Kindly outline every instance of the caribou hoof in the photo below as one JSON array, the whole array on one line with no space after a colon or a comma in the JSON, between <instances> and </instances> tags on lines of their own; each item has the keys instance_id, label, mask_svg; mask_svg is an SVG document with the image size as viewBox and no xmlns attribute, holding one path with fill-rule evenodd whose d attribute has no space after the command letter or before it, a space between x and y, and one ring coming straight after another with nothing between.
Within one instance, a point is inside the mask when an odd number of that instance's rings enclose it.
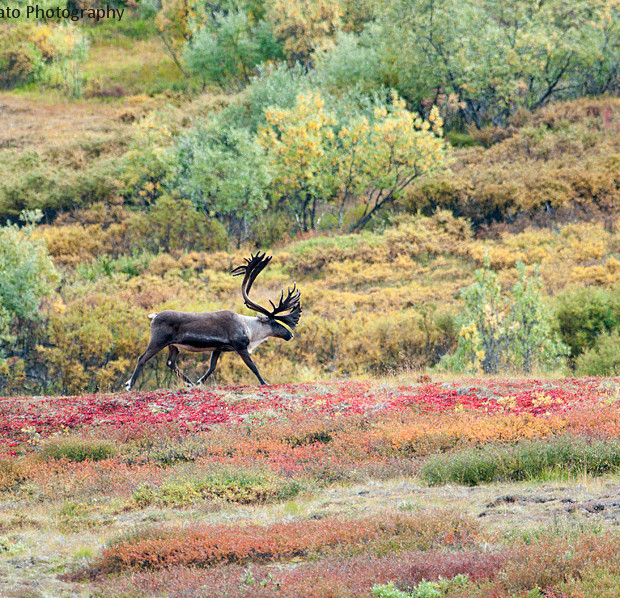
<instances>
[{"instance_id":1,"label":"caribou hoof","mask_svg":"<svg viewBox=\"0 0 620 598\"><path fill-rule=\"evenodd\" d=\"M131 380L130 378L125 384L126 391L130 391L131 389Z\"/></svg>"},{"instance_id":2,"label":"caribou hoof","mask_svg":"<svg viewBox=\"0 0 620 598\"><path fill-rule=\"evenodd\" d=\"M194 388L196 385L190 382L185 382L185 387L188 388Z\"/></svg>"}]
</instances>

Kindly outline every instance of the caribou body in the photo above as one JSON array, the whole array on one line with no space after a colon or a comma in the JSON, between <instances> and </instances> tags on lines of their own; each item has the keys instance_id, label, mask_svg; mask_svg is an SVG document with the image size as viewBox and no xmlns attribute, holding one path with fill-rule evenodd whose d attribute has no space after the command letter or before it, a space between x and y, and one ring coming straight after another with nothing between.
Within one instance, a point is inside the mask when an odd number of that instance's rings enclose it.
<instances>
[{"instance_id":1,"label":"caribou body","mask_svg":"<svg viewBox=\"0 0 620 598\"><path fill-rule=\"evenodd\" d=\"M269 310L249 299L249 293L256 276L270 263L271 257L258 253L244 259L246 263L233 269L233 276L244 275L241 290L245 305L260 314L256 316L245 316L228 310L199 313L168 310L148 315L151 320L151 338L147 349L138 359L135 369L125 388L130 391L146 362L165 347L169 349L167 366L188 385L194 385L178 368L177 361L180 350L195 352L211 352L210 366L205 374L196 383L201 384L213 373L222 352L236 352L255 375L261 384L266 384L250 356L253 350L270 336L290 341L301 314L300 294L295 285L287 290L286 299L282 290L278 306L270 301L273 309Z\"/></svg>"}]
</instances>

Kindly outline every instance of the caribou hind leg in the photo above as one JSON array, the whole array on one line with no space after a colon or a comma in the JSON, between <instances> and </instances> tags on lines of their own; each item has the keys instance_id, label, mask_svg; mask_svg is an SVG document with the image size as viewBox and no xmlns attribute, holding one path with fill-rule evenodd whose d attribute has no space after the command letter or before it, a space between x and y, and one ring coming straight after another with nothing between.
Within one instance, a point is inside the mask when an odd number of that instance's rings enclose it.
<instances>
[{"instance_id":1,"label":"caribou hind leg","mask_svg":"<svg viewBox=\"0 0 620 598\"><path fill-rule=\"evenodd\" d=\"M221 351L214 350L211 355L210 366L206 373L197 381L197 385L201 384L213 373L216 367L219 358L221 354Z\"/></svg>"},{"instance_id":2,"label":"caribou hind leg","mask_svg":"<svg viewBox=\"0 0 620 598\"><path fill-rule=\"evenodd\" d=\"M177 360L179 353L179 349L173 345L169 345L169 352L166 363L169 368L174 372L176 376L182 379L188 387L193 387L194 383L179 370L177 364Z\"/></svg>"},{"instance_id":3,"label":"caribou hind leg","mask_svg":"<svg viewBox=\"0 0 620 598\"><path fill-rule=\"evenodd\" d=\"M268 385L261 376L256 365L253 362L247 349L243 350L237 350L237 352L245 363L255 375L259 381L261 385Z\"/></svg>"}]
</instances>

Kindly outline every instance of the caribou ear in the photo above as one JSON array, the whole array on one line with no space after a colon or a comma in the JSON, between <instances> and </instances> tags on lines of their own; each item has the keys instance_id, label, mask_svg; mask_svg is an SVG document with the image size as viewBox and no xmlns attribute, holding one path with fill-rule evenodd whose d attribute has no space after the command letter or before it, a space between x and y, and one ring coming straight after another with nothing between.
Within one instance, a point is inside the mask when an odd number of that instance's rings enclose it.
<instances>
[{"instance_id":1,"label":"caribou ear","mask_svg":"<svg viewBox=\"0 0 620 598\"><path fill-rule=\"evenodd\" d=\"M300 302L290 313L283 316L279 315L273 318L281 322L290 328L294 330L299 321L301 314L302 310Z\"/></svg>"}]
</instances>

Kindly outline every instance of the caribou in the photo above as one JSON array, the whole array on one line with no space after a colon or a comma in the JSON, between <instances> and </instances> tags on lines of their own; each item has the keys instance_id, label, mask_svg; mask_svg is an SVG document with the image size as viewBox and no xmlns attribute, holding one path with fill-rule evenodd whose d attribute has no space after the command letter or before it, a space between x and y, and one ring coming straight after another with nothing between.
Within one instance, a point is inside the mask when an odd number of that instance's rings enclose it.
<instances>
[{"instance_id":1,"label":"caribou","mask_svg":"<svg viewBox=\"0 0 620 598\"><path fill-rule=\"evenodd\" d=\"M180 350L195 352L212 352L208 371L196 382L199 386L213 373L222 352L236 352L255 375L262 386L266 384L250 355L258 345L271 337L279 338L289 341L294 337L293 332L301 316L300 292L295 284L287 289L287 297L282 289L277 306L270 300L272 310L267 309L250 299L249 294L255 279L271 260L273 256L257 253L243 259L247 262L230 271L233 276L245 275L240 288L245 305L259 314L255 316L242 315L229 310L201 313L168 310L151 314L151 339L145 351L139 358L132 375L125 385L127 391L131 390L144 365L161 350L168 346L167 366L190 387L195 384L178 369L177 360Z\"/></svg>"}]
</instances>

